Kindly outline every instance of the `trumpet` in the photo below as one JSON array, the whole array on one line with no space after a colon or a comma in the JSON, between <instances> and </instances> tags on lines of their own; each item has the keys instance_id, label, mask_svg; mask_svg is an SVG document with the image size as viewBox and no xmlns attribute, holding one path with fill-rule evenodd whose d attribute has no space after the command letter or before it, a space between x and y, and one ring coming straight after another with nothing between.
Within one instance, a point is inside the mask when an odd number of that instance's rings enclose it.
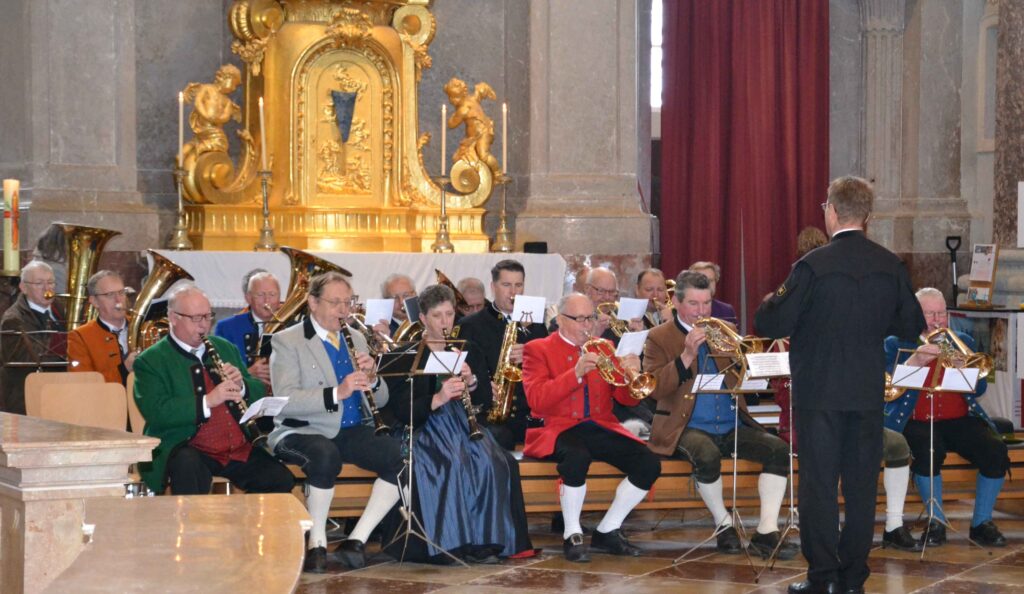
<instances>
[{"instance_id":1,"label":"trumpet","mask_svg":"<svg viewBox=\"0 0 1024 594\"><path fill-rule=\"evenodd\" d=\"M371 415L374 425L374 434L379 435L383 433L389 432L391 428L385 423L382 416L377 407L372 394L363 393L363 403ZM349 327L342 323L341 328L341 332L343 335L348 349L352 357L353 364L355 364L355 356L356 350L352 338Z\"/></svg>"},{"instance_id":2,"label":"trumpet","mask_svg":"<svg viewBox=\"0 0 1024 594\"><path fill-rule=\"evenodd\" d=\"M483 435L476 418L476 411L471 399L468 385L464 383L463 391L460 398L463 406L466 412L469 432L469 436L470 440L475 441L481 439ZM450 332L446 327L443 332L444 340L449 340ZM456 374L451 377L459 377Z\"/></svg>"},{"instance_id":3,"label":"trumpet","mask_svg":"<svg viewBox=\"0 0 1024 594\"><path fill-rule=\"evenodd\" d=\"M225 363L217 351L215 346L208 336L203 336L202 341L209 355L215 371L220 377L222 382L227 380L226 368ZM262 433L255 419L250 419L244 423L239 423L241 429L247 440L256 445L260 445L265 442L268 436ZM224 402L233 416L238 420L249 410L244 398L237 402L229 401Z\"/></svg>"},{"instance_id":4,"label":"trumpet","mask_svg":"<svg viewBox=\"0 0 1024 594\"><path fill-rule=\"evenodd\" d=\"M588 336L588 340L581 348L581 355L592 353L598 355L597 370L603 380L613 386L620 387L628 387L631 397L637 400L641 400L653 393L657 386L657 378L651 373L638 371L631 368L625 368L615 353L615 347L610 341L599 338L592 338Z\"/></svg>"}]
</instances>

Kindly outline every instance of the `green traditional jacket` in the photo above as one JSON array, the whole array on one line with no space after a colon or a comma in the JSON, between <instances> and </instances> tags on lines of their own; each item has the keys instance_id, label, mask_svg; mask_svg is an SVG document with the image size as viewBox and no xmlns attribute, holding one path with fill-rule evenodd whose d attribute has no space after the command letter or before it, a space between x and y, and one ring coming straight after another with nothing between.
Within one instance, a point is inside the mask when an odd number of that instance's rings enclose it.
<instances>
[{"instance_id":1,"label":"green traditional jacket","mask_svg":"<svg viewBox=\"0 0 1024 594\"><path fill-rule=\"evenodd\" d=\"M158 494L163 493L166 483L166 463L171 453L178 447L192 438L206 419L203 412L202 399L206 392L201 367L197 359L182 349L168 335L138 356L132 368L135 374L134 399L145 421L144 434L162 440L152 453L152 462L139 464L139 471L147 486ZM246 401L250 404L265 396L265 386L258 380L251 377L236 347L229 341L210 335L210 339L223 360L237 367L243 375L246 391ZM203 357L207 367L213 369L207 352Z\"/></svg>"}]
</instances>

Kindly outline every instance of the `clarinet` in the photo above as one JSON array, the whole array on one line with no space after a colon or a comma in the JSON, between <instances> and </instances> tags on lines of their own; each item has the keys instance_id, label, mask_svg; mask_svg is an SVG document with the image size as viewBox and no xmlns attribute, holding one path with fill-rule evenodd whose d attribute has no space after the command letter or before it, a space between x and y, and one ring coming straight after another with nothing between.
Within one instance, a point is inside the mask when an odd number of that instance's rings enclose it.
<instances>
[{"instance_id":1,"label":"clarinet","mask_svg":"<svg viewBox=\"0 0 1024 594\"><path fill-rule=\"evenodd\" d=\"M374 434L379 435L390 431L391 427L385 424L373 398L372 394L366 394L364 391L362 394L365 406L371 414L374 425ZM356 350L352 338L349 327L343 323L341 329L354 366L355 366L355 356Z\"/></svg>"},{"instance_id":2,"label":"clarinet","mask_svg":"<svg viewBox=\"0 0 1024 594\"><path fill-rule=\"evenodd\" d=\"M202 340L209 355L215 371L220 377L222 382L227 381L225 363L217 351L213 343L207 336L203 336ZM261 432L256 423L255 419L250 419L244 423L240 423L240 427L247 440L253 444L258 445L262 442L266 441L267 436ZM234 417L239 420L247 412L248 408L247 404L244 398L238 402L230 401L223 402Z\"/></svg>"},{"instance_id":3,"label":"clarinet","mask_svg":"<svg viewBox=\"0 0 1024 594\"><path fill-rule=\"evenodd\" d=\"M460 400L466 412L469 431L469 436L470 440L475 441L483 438L483 433L478 424L475 413L475 407L472 402L468 385L464 384L464 388ZM444 335L446 340L449 338L450 334L445 328ZM458 377L458 375L454 375L451 377Z\"/></svg>"}]
</instances>

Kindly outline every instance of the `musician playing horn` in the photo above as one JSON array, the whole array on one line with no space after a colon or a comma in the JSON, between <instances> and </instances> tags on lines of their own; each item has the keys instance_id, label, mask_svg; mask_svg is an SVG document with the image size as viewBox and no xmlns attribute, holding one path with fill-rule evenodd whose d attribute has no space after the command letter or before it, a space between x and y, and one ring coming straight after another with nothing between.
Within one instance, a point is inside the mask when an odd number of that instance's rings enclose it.
<instances>
[{"instance_id":1,"label":"musician playing horn","mask_svg":"<svg viewBox=\"0 0 1024 594\"><path fill-rule=\"evenodd\" d=\"M231 317L218 321L214 329L214 334L232 342L242 354L250 374L261 381L269 388L271 383L269 362L266 355L261 356L261 346L265 324L273 320L275 314L281 305L281 293L279 281L273 274L264 270L258 269L246 274L244 282L244 298L248 306L247 310Z\"/></svg>"},{"instance_id":2,"label":"musician playing horn","mask_svg":"<svg viewBox=\"0 0 1024 594\"><path fill-rule=\"evenodd\" d=\"M374 427L364 424L365 398L372 397L380 408L387 403L388 388L376 375L375 362L367 353L366 341L362 334L343 328L343 321L349 317L353 292L347 278L333 270L311 278L307 300L309 315L304 321L274 334L272 341L271 372L274 394L289 400L275 419L275 428L267 441L275 455L287 463L299 465L307 477L306 505L313 520L304 568L308 572L323 573L327 565L326 524L334 493L335 480L345 462L377 474L367 505L357 524L336 552L337 557L349 567L358 568L365 565L365 544L370 534L399 499L398 475L404 463L399 442L386 434L375 435ZM356 352L350 351L343 333L348 333Z\"/></svg>"},{"instance_id":3,"label":"musician playing horn","mask_svg":"<svg viewBox=\"0 0 1024 594\"><path fill-rule=\"evenodd\" d=\"M473 372L482 366L482 356L476 346L468 341L450 345L445 341L453 326L455 314L455 296L450 288L436 283L419 293L419 320L424 327L423 337L429 350L420 360L420 369L426 366L430 353L453 349L467 351L467 359L455 375L416 375L411 390L406 377L388 377L388 384L395 416L403 424L416 428L413 444L414 475L413 504L429 538L444 550L469 562L488 563L507 557L533 555L517 461L484 430L477 440L471 439L465 395L473 406L490 401L490 387L486 377L481 378ZM448 562L448 558L416 539L400 539L387 552L404 561ZM391 540L399 519L395 513L394 522L386 522L383 532L385 544Z\"/></svg>"},{"instance_id":4,"label":"musician playing horn","mask_svg":"<svg viewBox=\"0 0 1024 594\"><path fill-rule=\"evenodd\" d=\"M525 294L525 270L522 264L515 260L507 259L497 262L491 270L491 287L493 301L480 311L462 319L458 327L457 338L470 340L479 346L484 356L486 367L475 370L479 378L493 378L499 363L503 341L508 323L521 321L511 319L515 296ZM490 425L489 429L498 442L506 449L511 450L524 441L530 410L522 385L515 385L514 410L510 419L502 425ZM548 336L542 320L535 320L530 323L522 323L510 353L511 363L521 367L523 359L523 345L527 342Z\"/></svg>"},{"instance_id":5,"label":"musician playing horn","mask_svg":"<svg viewBox=\"0 0 1024 594\"><path fill-rule=\"evenodd\" d=\"M249 443L239 426L237 412L227 403L254 402L264 395L263 384L248 374L236 348L228 341L208 335L214 315L205 292L194 286L185 285L173 291L168 301L169 334L137 356L134 366L136 376L134 398L146 422L144 434L161 439L153 451L152 462L139 464L142 478L154 492L163 493L168 484L173 495L209 494L213 476L222 476L249 493L290 492L294 483L293 475L266 451ZM223 364L218 371L215 358L208 350L204 337L213 345Z\"/></svg>"},{"instance_id":6,"label":"musician playing horn","mask_svg":"<svg viewBox=\"0 0 1024 594\"><path fill-rule=\"evenodd\" d=\"M767 558L779 543L778 515L786 491L789 465L789 448L781 439L769 433L747 413L744 398L738 398L735 403L729 394L694 393L696 377L700 374L715 374L726 361L712 356L704 330L694 325L698 319L711 315L712 294L707 276L697 272L687 271L678 274L673 300L677 316L651 330L644 349L644 369L658 376L657 388L651 396L657 403L648 446L660 455L679 455L692 462L698 491L719 530L716 545L719 552L736 555L742 551L738 534L724 503L721 470L722 456L732 456L735 443L737 458L759 462L763 468L758 480L758 490L761 503L759 523L750 543L749 552ZM779 559L789 559L796 555L797 547L785 541L779 549ZM740 405L738 428L733 406Z\"/></svg>"},{"instance_id":7,"label":"musician playing horn","mask_svg":"<svg viewBox=\"0 0 1024 594\"><path fill-rule=\"evenodd\" d=\"M642 501L661 472L660 460L616 420L612 412L612 400L628 405L637 403L627 387L612 387L597 373L598 355L592 352L581 354L581 349L591 337L597 320L593 303L584 294L572 293L559 301L559 331L544 339L528 343L524 348L523 379L527 397L534 414L543 419L544 426L527 429L524 455L555 460L561 480L560 503L564 518L563 549L566 559L572 562L588 562L590 557L583 540L580 516L586 493L586 478L591 462L595 460L607 462L627 475L619 485L613 502L592 536L591 547L618 555L639 556L642 550L630 543L620 527L631 510ZM622 358L622 367L640 370L639 357L633 355Z\"/></svg>"},{"instance_id":8,"label":"musician playing horn","mask_svg":"<svg viewBox=\"0 0 1024 594\"><path fill-rule=\"evenodd\" d=\"M106 382L126 384L128 374L132 371L137 352L128 353L127 318L127 290L121 277L116 271L102 270L89 277L86 287L89 303L96 309L97 318L68 333L68 371L75 372L97 371L103 375Z\"/></svg>"},{"instance_id":9,"label":"musician playing horn","mask_svg":"<svg viewBox=\"0 0 1024 594\"><path fill-rule=\"evenodd\" d=\"M1001 547L1006 545L1006 539L992 520L992 511L1010 465L1006 444L999 437L993 422L976 400L986 392L987 381L980 377L975 392L970 394L935 391L934 399L934 481L930 477L930 402L915 390L907 390L900 398L885 404L885 427L902 432L913 454L912 475L923 501L927 502L932 495L941 505L942 497L942 478L940 471L948 451L956 452L978 468L974 509L970 527L970 539L984 545ZM931 368L925 385L931 385L934 379L940 347L926 342L923 337L936 330L947 329L949 320L944 296L936 288L922 288L916 294L928 326L917 342L902 341L896 336L889 336L885 342L888 369L891 374L899 354L902 363ZM945 525L933 520L926 531L928 547L940 545L946 541ZM958 331L957 336L969 349L974 350L974 339ZM935 510L937 518L946 520L939 505ZM913 356L907 354L916 348Z\"/></svg>"}]
</instances>

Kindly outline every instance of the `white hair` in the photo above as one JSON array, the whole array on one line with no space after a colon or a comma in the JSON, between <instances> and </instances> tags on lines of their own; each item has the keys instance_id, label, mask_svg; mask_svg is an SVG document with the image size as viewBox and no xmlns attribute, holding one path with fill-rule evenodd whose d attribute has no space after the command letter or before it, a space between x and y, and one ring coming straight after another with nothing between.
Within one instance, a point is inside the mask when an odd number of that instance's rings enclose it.
<instances>
[{"instance_id":1,"label":"white hair","mask_svg":"<svg viewBox=\"0 0 1024 594\"><path fill-rule=\"evenodd\" d=\"M246 293L251 292L254 284L259 281L266 280L273 280L278 286L279 291L280 289L280 283L274 274L268 271L262 271L251 275L248 279L246 289Z\"/></svg>"},{"instance_id":2,"label":"white hair","mask_svg":"<svg viewBox=\"0 0 1024 594\"><path fill-rule=\"evenodd\" d=\"M405 274L399 273L389 274L381 284L381 294L383 298L389 298L393 297L389 293L389 288L391 284L398 280L406 280L415 290L415 285L411 277Z\"/></svg>"},{"instance_id":3,"label":"white hair","mask_svg":"<svg viewBox=\"0 0 1024 594\"><path fill-rule=\"evenodd\" d=\"M175 288L168 297L168 309L171 310L177 309L178 302L180 299L189 295L197 294L202 296L209 301L208 295L201 289L195 285L190 283L185 283Z\"/></svg>"},{"instance_id":4,"label":"white hair","mask_svg":"<svg viewBox=\"0 0 1024 594\"><path fill-rule=\"evenodd\" d=\"M48 264L40 260L32 260L21 269L20 276L21 282L26 282L30 272L37 270L42 270L48 272L52 275L53 273L53 268Z\"/></svg>"},{"instance_id":5,"label":"white hair","mask_svg":"<svg viewBox=\"0 0 1024 594\"><path fill-rule=\"evenodd\" d=\"M590 302L590 298L583 294L578 292L574 292L564 295L559 299L557 307L559 314L564 314L566 306L569 300L576 297L580 297Z\"/></svg>"},{"instance_id":6,"label":"white hair","mask_svg":"<svg viewBox=\"0 0 1024 594\"><path fill-rule=\"evenodd\" d=\"M600 273L606 273L610 275L617 285L617 277L615 273L610 269L602 266L600 267L596 267L589 270L586 276L585 282L588 284L592 284L594 280L596 275Z\"/></svg>"},{"instance_id":7,"label":"white hair","mask_svg":"<svg viewBox=\"0 0 1024 594\"><path fill-rule=\"evenodd\" d=\"M945 297L941 291L935 288L929 287L925 287L918 290L915 294L916 297L919 301L923 298L934 298L942 300L944 303Z\"/></svg>"}]
</instances>

